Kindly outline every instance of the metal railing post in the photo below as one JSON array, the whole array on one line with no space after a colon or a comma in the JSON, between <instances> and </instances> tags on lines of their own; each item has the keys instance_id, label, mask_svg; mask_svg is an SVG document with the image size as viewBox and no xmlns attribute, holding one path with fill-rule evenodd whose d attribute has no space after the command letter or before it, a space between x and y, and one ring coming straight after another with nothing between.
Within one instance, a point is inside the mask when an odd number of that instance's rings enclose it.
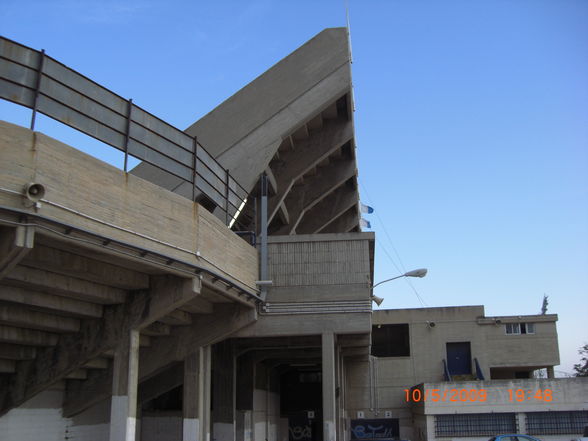
<instances>
[{"instance_id":1,"label":"metal railing post","mask_svg":"<svg viewBox=\"0 0 588 441\"><path fill-rule=\"evenodd\" d=\"M225 170L226 174L226 178L225 176L226 181L225 194L225 218L226 216L225 222L228 227L230 222L229 219L229 186L230 174L228 169Z\"/></svg>"},{"instance_id":2,"label":"metal railing post","mask_svg":"<svg viewBox=\"0 0 588 441\"><path fill-rule=\"evenodd\" d=\"M35 123L37 110L37 103L40 92L41 81L44 64L45 56L45 49L41 49L40 55L39 66L37 72L37 79L33 101L32 114L31 119L30 130L34 130Z\"/></svg>"},{"instance_id":3,"label":"metal railing post","mask_svg":"<svg viewBox=\"0 0 588 441\"><path fill-rule=\"evenodd\" d=\"M132 99L128 99L127 118L126 130L124 150L125 155L124 160L124 169L125 173L127 172L128 158L128 147L130 135L130 130L132 111Z\"/></svg>"},{"instance_id":4,"label":"metal railing post","mask_svg":"<svg viewBox=\"0 0 588 441\"><path fill-rule=\"evenodd\" d=\"M268 221L267 217L268 207L268 182L267 175L264 173L261 178L261 220L260 218L261 226L260 234L261 238L260 259L260 280L264 281L268 280ZM267 295L267 287L263 285L261 287L261 297L264 302Z\"/></svg>"},{"instance_id":5,"label":"metal railing post","mask_svg":"<svg viewBox=\"0 0 588 441\"><path fill-rule=\"evenodd\" d=\"M197 136L194 136L193 141L193 155L192 168L193 166L192 175L192 201L195 201L196 193L196 183L197 165L198 145Z\"/></svg>"}]
</instances>

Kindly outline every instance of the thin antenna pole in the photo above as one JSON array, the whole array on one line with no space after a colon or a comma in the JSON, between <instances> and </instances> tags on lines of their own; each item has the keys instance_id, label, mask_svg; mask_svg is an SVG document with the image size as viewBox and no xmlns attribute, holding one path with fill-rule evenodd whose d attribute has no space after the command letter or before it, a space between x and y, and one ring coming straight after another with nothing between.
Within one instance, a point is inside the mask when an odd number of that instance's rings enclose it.
<instances>
[{"instance_id":1,"label":"thin antenna pole","mask_svg":"<svg viewBox=\"0 0 588 441\"><path fill-rule=\"evenodd\" d=\"M350 63L353 63L352 49L351 40L350 21L349 0L346 0L346 18L347 26L346 24L347 30L348 41L349 49L349 57Z\"/></svg>"}]
</instances>

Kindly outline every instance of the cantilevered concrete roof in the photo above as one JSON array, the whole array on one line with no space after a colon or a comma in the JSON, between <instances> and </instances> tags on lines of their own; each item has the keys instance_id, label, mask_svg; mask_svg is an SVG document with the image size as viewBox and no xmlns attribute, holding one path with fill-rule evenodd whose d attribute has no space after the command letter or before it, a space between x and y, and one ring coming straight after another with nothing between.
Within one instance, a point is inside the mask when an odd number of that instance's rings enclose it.
<instances>
[{"instance_id":1,"label":"cantilevered concrete roof","mask_svg":"<svg viewBox=\"0 0 588 441\"><path fill-rule=\"evenodd\" d=\"M269 234L303 234L360 231L351 86L351 72L348 33L346 28L331 28L324 30L185 130L207 149L251 195L234 229L253 230L255 214L254 198L259 192L259 176L265 172L270 181ZM185 183L143 162L131 172L189 198L192 193L189 183Z\"/></svg>"}]
</instances>

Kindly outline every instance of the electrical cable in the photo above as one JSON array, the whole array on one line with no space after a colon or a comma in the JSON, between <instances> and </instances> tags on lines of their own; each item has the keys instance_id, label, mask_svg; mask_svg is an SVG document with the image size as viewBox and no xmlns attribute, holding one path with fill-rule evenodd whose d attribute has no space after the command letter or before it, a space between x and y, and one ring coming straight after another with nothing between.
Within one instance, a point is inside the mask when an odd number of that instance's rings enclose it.
<instances>
[{"instance_id":1,"label":"electrical cable","mask_svg":"<svg viewBox=\"0 0 588 441\"><path fill-rule=\"evenodd\" d=\"M376 241L399 273L403 274L407 272L405 267L402 262L402 260L395 246L394 245L390 235L387 230L385 224L379 215L377 210L374 210L376 217L381 225L384 232L398 260L400 267L399 266L392 257L386 248L383 243L376 238ZM406 283L408 284L423 307L428 306L427 304L409 279L410 278L406 277ZM366 195L369 203L373 205L372 200L366 188L361 181L358 180L363 191Z\"/></svg>"}]
</instances>

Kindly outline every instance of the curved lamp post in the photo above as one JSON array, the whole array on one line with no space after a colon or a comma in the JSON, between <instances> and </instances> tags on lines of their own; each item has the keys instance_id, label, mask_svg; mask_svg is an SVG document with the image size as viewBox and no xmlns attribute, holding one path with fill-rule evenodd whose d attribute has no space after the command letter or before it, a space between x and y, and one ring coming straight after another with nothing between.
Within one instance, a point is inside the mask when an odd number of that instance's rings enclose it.
<instances>
[{"instance_id":1,"label":"curved lamp post","mask_svg":"<svg viewBox=\"0 0 588 441\"><path fill-rule=\"evenodd\" d=\"M422 278L427 274L428 270L425 268L421 268L407 272L401 275L388 279L379 282L372 286L372 290L379 285L397 279L404 277L415 277ZM380 306L384 299L376 296L372 294L371 299L373 301L379 306Z\"/></svg>"}]
</instances>

